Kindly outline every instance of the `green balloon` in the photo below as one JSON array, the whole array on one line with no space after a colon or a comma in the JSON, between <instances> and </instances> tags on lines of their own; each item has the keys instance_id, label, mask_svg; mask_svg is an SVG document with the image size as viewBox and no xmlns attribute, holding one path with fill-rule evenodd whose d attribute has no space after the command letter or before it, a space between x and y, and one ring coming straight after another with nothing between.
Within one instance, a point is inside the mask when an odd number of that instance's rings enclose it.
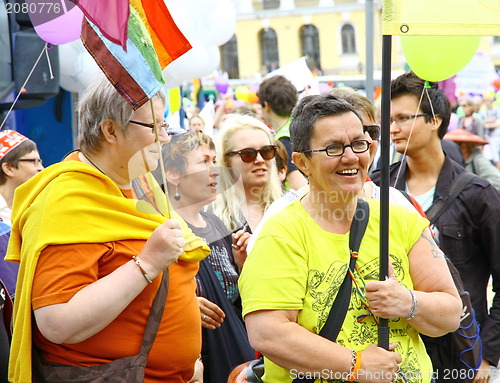
<instances>
[{"instance_id":1,"label":"green balloon","mask_svg":"<svg viewBox=\"0 0 500 383\"><path fill-rule=\"evenodd\" d=\"M402 49L408 64L414 73L421 78L428 81L434 82L446 80L456 74L461 70L471 61L479 46L480 40L480 36L401 36Z\"/></svg>"}]
</instances>

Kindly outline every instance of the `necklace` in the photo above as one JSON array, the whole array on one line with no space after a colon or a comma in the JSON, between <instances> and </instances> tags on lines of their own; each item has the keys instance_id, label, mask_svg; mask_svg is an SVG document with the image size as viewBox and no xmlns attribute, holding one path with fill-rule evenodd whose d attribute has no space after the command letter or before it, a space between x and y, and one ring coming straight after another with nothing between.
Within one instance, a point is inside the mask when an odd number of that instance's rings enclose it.
<instances>
[{"instance_id":1,"label":"necklace","mask_svg":"<svg viewBox=\"0 0 500 383\"><path fill-rule=\"evenodd\" d=\"M86 155L81 151L80 152L88 162L104 175L107 177L114 183L108 175L100 168ZM118 187L123 196L128 199L128 198L120 187ZM119 185L114 184L117 186Z\"/></svg>"},{"instance_id":2,"label":"necklace","mask_svg":"<svg viewBox=\"0 0 500 383\"><path fill-rule=\"evenodd\" d=\"M133 179L131 185L139 200L143 200L153 207L160 215L165 216L156 205L149 197L142 186L138 179ZM80 152L90 163L93 166L103 174L109 178L106 173L95 164L90 158L80 151ZM128 199L121 188L119 188L123 196ZM167 211L170 210L168 206L169 206L168 197L167 198Z\"/></svg>"},{"instance_id":3,"label":"necklace","mask_svg":"<svg viewBox=\"0 0 500 383\"><path fill-rule=\"evenodd\" d=\"M87 161L89 161L92 166L93 166L103 174L107 176L107 174L101 169L86 155L81 151L80 152L84 157Z\"/></svg>"}]
</instances>

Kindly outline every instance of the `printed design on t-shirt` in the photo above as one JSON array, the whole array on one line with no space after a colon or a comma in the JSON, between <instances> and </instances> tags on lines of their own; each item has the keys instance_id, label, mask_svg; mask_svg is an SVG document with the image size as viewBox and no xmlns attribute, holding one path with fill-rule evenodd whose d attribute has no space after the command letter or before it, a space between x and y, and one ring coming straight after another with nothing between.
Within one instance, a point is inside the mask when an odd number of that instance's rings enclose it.
<instances>
[{"instance_id":1,"label":"printed design on t-shirt","mask_svg":"<svg viewBox=\"0 0 500 383\"><path fill-rule=\"evenodd\" d=\"M379 280L379 259L373 259L359 267L359 271L362 276L366 282L373 280ZM406 275L401 259L389 253L390 260L396 277L399 281L403 281Z\"/></svg>"},{"instance_id":2,"label":"printed design on t-shirt","mask_svg":"<svg viewBox=\"0 0 500 383\"><path fill-rule=\"evenodd\" d=\"M340 261L334 261L325 273L315 269L309 270L307 292L314 300L312 304L312 310L318 314L317 325L313 330L317 334L328 317L330 309L332 305L347 272L347 263Z\"/></svg>"},{"instance_id":3,"label":"printed design on t-shirt","mask_svg":"<svg viewBox=\"0 0 500 383\"><path fill-rule=\"evenodd\" d=\"M345 320L337 340L337 343L349 348L364 349L368 344L378 344L378 327L371 315L363 316L369 312L361 303L361 298L354 283L351 294L351 300ZM395 350L403 356L403 362L401 365L401 370L408 382L415 383L419 383L427 379L419 374L411 372L420 371L420 366L417 353L411 342L413 338L406 336L410 333L415 333L411 326L400 318L390 319L389 325L390 337L389 341L399 343ZM362 265L354 275L358 280L358 285L363 295L365 291L363 283L359 280L362 276L365 282L372 280L379 280L379 259L374 259ZM405 273L401 259L393 255L389 255L397 279L404 285L403 280Z\"/></svg>"},{"instance_id":4,"label":"printed design on t-shirt","mask_svg":"<svg viewBox=\"0 0 500 383\"><path fill-rule=\"evenodd\" d=\"M230 260L232 254L230 255L224 243L223 238L210 243L210 247L211 251L207 259L210 263L214 272L227 296L227 297L232 303L238 298L239 294L237 283L238 279L238 275Z\"/></svg>"},{"instance_id":5,"label":"printed design on t-shirt","mask_svg":"<svg viewBox=\"0 0 500 383\"><path fill-rule=\"evenodd\" d=\"M414 331L409 324L404 328L394 328L389 325L390 331L390 341L399 343L393 351L402 355L403 361L400 365L401 372L408 383L420 383L428 380L426 376L422 376L421 368L415 348L411 345L411 338L406 335ZM348 316L340 333L337 343L348 348L355 348L361 350L365 349L369 345L378 343L377 327L373 323L363 322L359 323L353 316Z\"/></svg>"}]
</instances>

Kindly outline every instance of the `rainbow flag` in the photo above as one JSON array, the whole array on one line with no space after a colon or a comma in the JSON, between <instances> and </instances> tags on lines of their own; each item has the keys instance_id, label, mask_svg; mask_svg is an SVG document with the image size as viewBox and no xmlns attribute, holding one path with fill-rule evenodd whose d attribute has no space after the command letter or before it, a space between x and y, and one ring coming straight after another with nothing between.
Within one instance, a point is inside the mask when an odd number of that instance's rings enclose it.
<instances>
[{"instance_id":1,"label":"rainbow flag","mask_svg":"<svg viewBox=\"0 0 500 383\"><path fill-rule=\"evenodd\" d=\"M81 9L84 14L93 24L98 25L101 32L106 38L116 44L121 45L123 49L126 49L127 33L127 24L129 17L129 0L108 0L104 1L86 0L70 0Z\"/></svg>"},{"instance_id":2,"label":"rainbow flag","mask_svg":"<svg viewBox=\"0 0 500 383\"><path fill-rule=\"evenodd\" d=\"M169 12L162 0L131 0L129 4L128 33L125 49L106 38L99 26L87 18L83 22L81 38L85 47L93 57L104 73L117 90L131 105L135 109L139 108L160 90L164 83L162 71L167 65L191 49L191 45L176 25Z\"/></svg>"}]
</instances>

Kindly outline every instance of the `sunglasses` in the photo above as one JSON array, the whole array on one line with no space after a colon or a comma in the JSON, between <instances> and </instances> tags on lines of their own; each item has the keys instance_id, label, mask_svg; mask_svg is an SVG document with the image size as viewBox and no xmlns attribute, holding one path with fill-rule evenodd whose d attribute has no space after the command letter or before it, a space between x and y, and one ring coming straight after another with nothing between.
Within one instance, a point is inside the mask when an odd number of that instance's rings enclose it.
<instances>
[{"instance_id":1,"label":"sunglasses","mask_svg":"<svg viewBox=\"0 0 500 383\"><path fill-rule=\"evenodd\" d=\"M249 148L245 148L238 151L233 151L228 153L230 156L238 154L243 162L248 163L253 162L257 158L257 154L260 153L260 154L264 160L270 160L274 158L276 154L276 145L266 145L259 149Z\"/></svg>"}]
</instances>

